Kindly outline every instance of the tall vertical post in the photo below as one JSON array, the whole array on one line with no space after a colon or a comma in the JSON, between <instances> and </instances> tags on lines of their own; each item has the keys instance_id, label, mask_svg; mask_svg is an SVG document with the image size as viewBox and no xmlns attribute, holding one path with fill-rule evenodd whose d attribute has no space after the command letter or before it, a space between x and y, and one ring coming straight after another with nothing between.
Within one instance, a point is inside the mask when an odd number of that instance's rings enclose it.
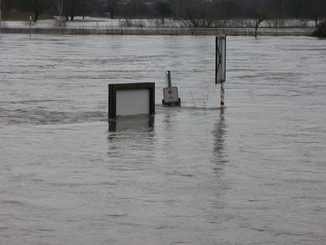
<instances>
[{"instance_id":1,"label":"tall vertical post","mask_svg":"<svg viewBox=\"0 0 326 245\"><path fill-rule=\"evenodd\" d=\"M166 83L167 87L171 87L172 86L171 79L171 72L169 71L167 71L166 76Z\"/></svg>"},{"instance_id":2,"label":"tall vertical post","mask_svg":"<svg viewBox=\"0 0 326 245\"><path fill-rule=\"evenodd\" d=\"M221 96L220 101L220 108L223 109L224 105L224 91L225 93L224 86L224 82L222 82L221 85L221 90L220 94L221 92L220 98Z\"/></svg>"},{"instance_id":3,"label":"tall vertical post","mask_svg":"<svg viewBox=\"0 0 326 245\"><path fill-rule=\"evenodd\" d=\"M2 1L0 0L0 28L2 25L2 14L1 16L2 12Z\"/></svg>"},{"instance_id":4,"label":"tall vertical post","mask_svg":"<svg viewBox=\"0 0 326 245\"><path fill-rule=\"evenodd\" d=\"M217 36L216 37L216 61L215 80L215 84L220 84L221 86L220 104L220 108L223 109L224 105L224 97L225 93L224 84L226 80L226 36L224 35L219 35Z\"/></svg>"},{"instance_id":5,"label":"tall vertical post","mask_svg":"<svg viewBox=\"0 0 326 245\"><path fill-rule=\"evenodd\" d=\"M166 73L166 88L163 88L163 94L164 98L162 101L162 105L165 106L181 106L181 100L178 96L178 89L176 86L172 87L171 77L171 73L172 72L168 71Z\"/></svg>"},{"instance_id":6,"label":"tall vertical post","mask_svg":"<svg viewBox=\"0 0 326 245\"><path fill-rule=\"evenodd\" d=\"M32 29L32 16L30 16L29 21L29 36L31 39Z\"/></svg>"}]
</instances>

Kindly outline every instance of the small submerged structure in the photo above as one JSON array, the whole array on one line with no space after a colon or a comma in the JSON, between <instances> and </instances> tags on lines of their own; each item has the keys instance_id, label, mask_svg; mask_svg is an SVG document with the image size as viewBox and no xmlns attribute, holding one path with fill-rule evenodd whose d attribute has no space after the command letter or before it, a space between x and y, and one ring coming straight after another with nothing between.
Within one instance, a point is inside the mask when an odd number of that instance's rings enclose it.
<instances>
[{"instance_id":1,"label":"small submerged structure","mask_svg":"<svg viewBox=\"0 0 326 245\"><path fill-rule=\"evenodd\" d=\"M178 88L176 87L172 87L171 78L171 72L169 71L167 71L166 76L166 81L167 87L165 88L163 88L163 94L164 98L162 101L162 105L165 106L181 106L181 100L178 96Z\"/></svg>"},{"instance_id":2,"label":"small submerged structure","mask_svg":"<svg viewBox=\"0 0 326 245\"><path fill-rule=\"evenodd\" d=\"M108 98L109 106L108 104L109 112L108 110L109 119L113 119L119 116L144 115L150 115L155 113L155 83L132 83L130 84L109 84L109 91Z\"/></svg>"}]
</instances>

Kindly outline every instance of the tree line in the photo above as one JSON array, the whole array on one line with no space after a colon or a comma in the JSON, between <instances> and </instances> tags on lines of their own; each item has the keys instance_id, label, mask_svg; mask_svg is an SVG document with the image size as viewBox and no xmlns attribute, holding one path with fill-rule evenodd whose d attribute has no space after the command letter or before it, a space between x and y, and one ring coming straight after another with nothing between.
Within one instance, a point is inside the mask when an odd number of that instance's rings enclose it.
<instances>
[{"instance_id":1,"label":"tree line","mask_svg":"<svg viewBox=\"0 0 326 245\"><path fill-rule=\"evenodd\" d=\"M196 27L207 27L216 26L216 22L222 24L225 20L250 18L256 20L257 25L265 20L282 19L293 19L303 18L315 20L316 26L326 17L326 0L1 0L1 11L34 12L34 22L36 22L41 14L46 13L55 16L60 16L68 20L73 21L75 16L107 16L111 18L160 18L164 24L164 19L168 17L184 21L185 25Z\"/></svg>"}]
</instances>

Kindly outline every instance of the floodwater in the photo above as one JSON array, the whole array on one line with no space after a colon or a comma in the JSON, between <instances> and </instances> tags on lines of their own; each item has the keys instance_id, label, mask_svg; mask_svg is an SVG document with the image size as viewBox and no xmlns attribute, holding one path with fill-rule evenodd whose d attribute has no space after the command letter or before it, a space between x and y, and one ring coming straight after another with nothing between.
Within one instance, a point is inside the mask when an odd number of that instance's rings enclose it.
<instances>
[{"instance_id":1,"label":"floodwater","mask_svg":"<svg viewBox=\"0 0 326 245\"><path fill-rule=\"evenodd\" d=\"M65 36L0 34L0 243L8 245L31 244L35 245L128 244L238 244L242 245L263 244L326 244L326 40L307 37L227 37L227 81L225 85L225 110L219 111L219 86L214 85L215 37L209 36ZM143 116L121 117L108 125L108 83L156 82L156 113L153 117ZM173 85L178 86L182 107L164 109L161 105L166 70L171 70Z\"/></svg>"}]
</instances>

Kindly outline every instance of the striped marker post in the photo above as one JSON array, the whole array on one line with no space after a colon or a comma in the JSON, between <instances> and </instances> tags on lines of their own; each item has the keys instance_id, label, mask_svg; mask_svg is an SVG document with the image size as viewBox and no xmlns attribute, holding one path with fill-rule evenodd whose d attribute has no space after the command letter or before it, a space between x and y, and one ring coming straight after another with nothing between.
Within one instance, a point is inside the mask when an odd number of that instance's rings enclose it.
<instances>
[{"instance_id":1,"label":"striped marker post","mask_svg":"<svg viewBox=\"0 0 326 245\"><path fill-rule=\"evenodd\" d=\"M216 60L215 79L215 84L220 84L221 86L220 110L224 108L224 97L225 93L224 84L226 80L226 36L224 35L219 35L217 36L216 37Z\"/></svg>"}]
</instances>

